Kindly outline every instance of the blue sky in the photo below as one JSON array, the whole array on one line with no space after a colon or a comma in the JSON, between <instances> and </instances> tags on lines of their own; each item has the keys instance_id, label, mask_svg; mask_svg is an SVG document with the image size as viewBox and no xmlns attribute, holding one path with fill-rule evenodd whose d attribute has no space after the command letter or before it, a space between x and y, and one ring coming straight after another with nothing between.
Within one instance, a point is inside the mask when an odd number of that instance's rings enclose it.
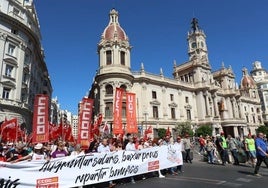
<instances>
[{"instance_id":1,"label":"blue sky","mask_svg":"<svg viewBox=\"0 0 268 188\"><path fill-rule=\"evenodd\" d=\"M46 57L46 61L53 87L53 97L57 96L62 109L68 110L77 115L78 103L90 88L95 72L98 68L97 44L100 40L101 35L109 21L109 11L114 7L119 13L119 21L121 26L127 34L133 47L131 54L132 71L139 70L142 61L147 71L158 75L162 67L165 77L172 77L173 59L179 64L188 60L187 49L187 33L190 28L190 22L193 17L198 18L200 27L206 32L209 55L209 60L213 70L219 69L223 61L226 67L231 65L236 75L236 79L239 84L242 76L241 70L244 66L251 70L253 61L261 61L264 68L268 69L268 31L268 1L263 0L169 0L48 0L34 0L41 28L42 42Z\"/></svg>"}]
</instances>

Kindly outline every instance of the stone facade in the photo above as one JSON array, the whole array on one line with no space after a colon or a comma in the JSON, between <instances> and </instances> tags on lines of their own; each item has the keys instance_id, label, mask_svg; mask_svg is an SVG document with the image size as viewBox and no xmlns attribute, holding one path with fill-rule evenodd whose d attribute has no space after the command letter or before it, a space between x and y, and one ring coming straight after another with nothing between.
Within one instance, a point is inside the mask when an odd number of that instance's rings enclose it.
<instances>
[{"instance_id":1,"label":"stone facade","mask_svg":"<svg viewBox=\"0 0 268 188\"><path fill-rule=\"evenodd\" d=\"M34 99L36 94L46 94L51 98L52 88L51 83L45 61L44 60L44 52L40 44L41 39L39 23L36 12L32 0L1 0L0 3L0 78L0 123L6 119L18 118L18 122L25 125L29 131L31 127Z\"/></svg>"},{"instance_id":2,"label":"stone facade","mask_svg":"<svg viewBox=\"0 0 268 188\"><path fill-rule=\"evenodd\" d=\"M137 118L139 126L144 130L149 124L153 127L156 133L158 128L174 128L179 122L191 122L193 130L203 125L212 126L214 135L223 131L234 136L242 136L250 133L255 134L255 131L259 125L263 124L261 106L257 88L253 80L248 74L246 69L243 69L243 75L240 86L235 82L235 76L231 67L226 68L223 63L221 68L216 71L212 71L209 61L205 32L200 29L197 18L192 19L191 28L187 36L188 46L188 61L178 64L174 60L173 67L173 78L168 78L163 75L162 68L159 75L149 73L144 70L144 66L142 63L139 71L132 71L130 58L131 52L131 48L128 37L125 32L121 27L118 20L118 13L114 8L110 12L110 21L103 33L100 41L98 45L99 63L99 69L96 75L90 91L89 97L94 98L95 102L94 106L95 114L100 113L104 114L104 120L110 123L112 129L113 117L113 105L114 95L116 87L120 87L130 92L136 93L137 101ZM123 102L123 122L125 122L125 102Z\"/></svg>"},{"instance_id":3,"label":"stone facade","mask_svg":"<svg viewBox=\"0 0 268 188\"><path fill-rule=\"evenodd\" d=\"M251 71L251 75L255 81L257 85L262 106L263 118L265 125L268 126L268 75L266 70L262 67L261 62L257 61L256 60L253 64L253 70Z\"/></svg>"}]
</instances>

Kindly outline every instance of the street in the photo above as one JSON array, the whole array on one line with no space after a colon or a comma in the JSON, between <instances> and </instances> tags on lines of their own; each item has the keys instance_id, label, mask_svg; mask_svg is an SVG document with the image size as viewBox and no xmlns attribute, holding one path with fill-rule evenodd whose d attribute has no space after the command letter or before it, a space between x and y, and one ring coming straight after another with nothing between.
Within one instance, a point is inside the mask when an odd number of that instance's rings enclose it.
<instances>
[{"instance_id":1,"label":"street","mask_svg":"<svg viewBox=\"0 0 268 188\"><path fill-rule=\"evenodd\" d=\"M195 161L191 164L184 164L183 173L178 175L168 175L164 178L160 178L156 177L150 178L143 180L136 181L136 184L127 183L116 187L145 187L149 187L160 188L164 187L173 188L180 186L185 188L189 187L190 188L194 187L205 188L214 188L215 186L224 188L241 187L249 188L256 187L262 187L268 184L268 179L267 181L268 173L268 169L262 165L260 173L263 177L258 177L253 175L253 168L248 165L244 165L236 166L229 164L225 166L219 165L211 165L204 162L199 161Z\"/></svg>"},{"instance_id":2,"label":"street","mask_svg":"<svg viewBox=\"0 0 268 188\"><path fill-rule=\"evenodd\" d=\"M142 179L142 176L135 177L136 183L134 184L130 183L129 177L125 180L118 180L114 182L117 184L115 187L122 188L132 188L136 187L143 188L151 187L156 188L161 188L165 187L170 188L175 188L179 187L188 188L215 188L216 185L219 188L228 188L241 187L246 188L259 187L263 187L268 184L268 169L263 163L259 173L263 176L259 177L253 175L254 168L250 166L252 165L242 163L241 165L237 166L230 164L224 166L217 164L208 164L202 160L202 156L198 155L195 151L194 155L194 159L192 164L188 163L184 163L183 168L183 173L176 175L165 174L166 178L160 178L157 176L150 176L145 178L147 179ZM87 187L96 188L103 187L107 187L108 183L101 184L92 186L84 186Z\"/></svg>"}]
</instances>

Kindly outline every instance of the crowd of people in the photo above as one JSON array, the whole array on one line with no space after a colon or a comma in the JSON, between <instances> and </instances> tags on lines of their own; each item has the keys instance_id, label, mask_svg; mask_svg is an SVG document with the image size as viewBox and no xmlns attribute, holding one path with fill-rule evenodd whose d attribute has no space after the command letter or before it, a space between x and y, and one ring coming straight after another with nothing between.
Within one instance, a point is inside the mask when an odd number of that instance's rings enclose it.
<instances>
[{"instance_id":1,"label":"crowd of people","mask_svg":"<svg viewBox=\"0 0 268 188\"><path fill-rule=\"evenodd\" d=\"M212 164L219 163L223 165L229 164L233 163L233 165L240 165L241 162L247 164L249 164L255 169L254 172L255 175L259 176L259 169L263 161L268 168L268 143L266 135L260 132L256 135L249 134L241 139L238 137L235 138L230 135L225 136L224 132L221 132L221 134L217 134L215 137L205 136L200 136L198 140L200 149L199 150L199 154L204 156L204 158L208 163Z\"/></svg>"},{"instance_id":2,"label":"crowd of people","mask_svg":"<svg viewBox=\"0 0 268 188\"><path fill-rule=\"evenodd\" d=\"M121 150L132 151L140 150L145 148L171 144L175 146L176 150L181 151L185 163L192 163L193 157L193 151L196 143L194 139L190 138L188 134L174 138L168 135L160 139L156 139L140 137L140 138L134 135L128 134L123 138L119 137L107 138L102 138L96 137L90 144L89 148L82 148L80 144L76 144L73 142L68 143L61 140L56 140L53 142L32 144L31 142L27 144L22 142L13 143L9 142L2 142L0 145L0 161L14 163L25 160L49 160L52 158L56 158L68 156L84 155L84 154L97 152L101 153L117 151ZM254 173L258 176L261 163L264 162L268 168L268 144L266 136L259 132L257 136L251 135L245 136L242 140L238 137L234 138L230 135L225 136L223 132L221 134L217 134L215 137L211 136L204 136L200 135L198 139L199 151L197 151L200 155L205 156L205 160L210 164L219 163L223 165L233 162L234 165L238 165L242 162L251 164L255 168ZM164 178L166 173L169 173L175 175L179 174L183 172L182 165L179 166L159 171L153 173L154 177L156 175L160 178ZM142 180L152 175L152 172L148 174L142 174ZM130 182L135 184L135 177L130 177ZM109 182L109 187L114 187L115 183L112 181Z\"/></svg>"}]
</instances>

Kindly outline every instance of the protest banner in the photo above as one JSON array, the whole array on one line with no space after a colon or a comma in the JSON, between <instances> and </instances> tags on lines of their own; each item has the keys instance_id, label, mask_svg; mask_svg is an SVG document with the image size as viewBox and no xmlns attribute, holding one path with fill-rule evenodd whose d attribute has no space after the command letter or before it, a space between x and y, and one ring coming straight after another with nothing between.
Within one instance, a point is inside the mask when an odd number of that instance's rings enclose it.
<instances>
[{"instance_id":1,"label":"protest banner","mask_svg":"<svg viewBox=\"0 0 268 188\"><path fill-rule=\"evenodd\" d=\"M136 151L119 151L107 153L98 153L74 156L52 159L49 161L25 161L17 163L10 163L0 162L0 182L3 186L7 186L21 188L34 187L38 188L49 187L58 188L56 187L67 188L93 184L124 178L171 167L177 166L182 164L182 157L181 152L176 149L176 144L149 148Z\"/></svg>"}]
</instances>

